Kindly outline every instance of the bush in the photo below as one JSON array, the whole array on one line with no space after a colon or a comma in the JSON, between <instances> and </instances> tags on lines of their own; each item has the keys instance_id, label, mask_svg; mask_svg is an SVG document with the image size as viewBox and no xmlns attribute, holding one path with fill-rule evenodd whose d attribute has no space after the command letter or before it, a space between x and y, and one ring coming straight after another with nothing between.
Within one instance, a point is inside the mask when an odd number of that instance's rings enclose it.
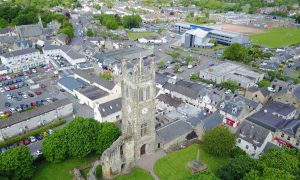
<instances>
[{"instance_id":1,"label":"bush","mask_svg":"<svg viewBox=\"0 0 300 180\"><path fill-rule=\"evenodd\" d=\"M227 80L229 81L222 82L221 85L222 88L229 89L233 92L239 88L238 84L236 83L238 82Z\"/></svg>"},{"instance_id":2,"label":"bush","mask_svg":"<svg viewBox=\"0 0 300 180\"><path fill-rule=\"evenodd\" d=\"M271 86L271 82L268 80L263 80L259 82L258 85L260 87L270 87Z\"/></svg>"},{"instance_id":3,"label":"bush","mask_svg":"<svg viewBox=\"0 0 300 180\"><path fill-rule=\"evenodd\" d=\"M96 167L96 177L97 179L101 179L102 175L102 167L100 165Z\"/></svg>"},{"instance_id":4,"label":"bush","mask_svg":"<svg viewBox=\"0 0 300 180\"><path fill-rule=\"evenodd\" d=\"M11 145L15 143L31 136L33 136L37 134L39 134L49 129L51 129L59 126L66 123L66 120L65 119L61 119L59 120L54 122L50 124L39 129L33 130L33 131L22 135L17 137L11 138L8 139L2 142L0 142L0 147L5 147L9 145Z\"/></svg>"}]
</instances>

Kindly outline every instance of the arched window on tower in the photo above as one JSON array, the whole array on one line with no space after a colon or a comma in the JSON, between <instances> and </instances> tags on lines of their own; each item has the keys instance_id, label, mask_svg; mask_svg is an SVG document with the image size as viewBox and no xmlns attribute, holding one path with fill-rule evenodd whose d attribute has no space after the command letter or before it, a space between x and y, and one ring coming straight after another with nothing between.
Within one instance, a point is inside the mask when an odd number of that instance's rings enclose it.
<instances>
[{"instance_id":1,"label":"arched window on tower","mask_svg":"<svg viewBox=\"0 0 300 180\"><path fill-rule=\"evenodd\" d=\"M143 91L144 93L143 88L140 88L139 91L139 100L140 102L144 100L144 96Z\"/></svg>"},{"instance_id":2,"label":"arched window on tower","mask_svg":"<svg viewBox=\"0 0 300 180\"><path fill-rule=\"evenodd\" d=\"M141 137L145 136L147 132L147 123L143 123L141 126Z\"/></svg>"}]
</instances>

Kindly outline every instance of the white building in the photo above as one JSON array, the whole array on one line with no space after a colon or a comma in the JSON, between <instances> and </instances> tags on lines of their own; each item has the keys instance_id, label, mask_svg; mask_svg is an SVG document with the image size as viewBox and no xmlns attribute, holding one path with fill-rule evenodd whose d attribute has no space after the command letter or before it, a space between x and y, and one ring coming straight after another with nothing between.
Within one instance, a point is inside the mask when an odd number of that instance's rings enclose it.
<instances>
[{"instance_id":1,"label":"white building","mask_svg":"<svg viewBox=\"0 0 300 180\"><path fill-rule=\"evenodd\" d=\"M72 114L73 112L73 107L72 102L68 99L61 99L63 100L58 100L52 103L38 107L35 108L21 113L14 114L11 116L7 118L0 121L0 141L4 141L6 139L19 135L23 134L35 129L40 128L43 126L53 122L59 119L59 118L67 116Z\"/></svg>"},{"instance_id":2,"label":"white building","mask_svg":"<svg viewBox=\"0 0 300 180\"><path fill-rule=\"evenodd\" d=\"M165 40L167 39L163 37L163 38L158 37L160 36L145 36L147 37L142 37L138 39L138 42L144 44L162 44L168 42Z\"/></svg>"},{"instance_id":3,"label":"white building","mask_svg":"<svg viewBox=\"0 0 300 180\"><path fill-rule=\"evenodd\" d=\"M236 145L246 152L248 155L254 158L258 158L265 148L267 144L267 143L272 141L272 132L262 127L248 121L244 121L240 126L238 131L236 133L237 141Z\"/></svg>"},{"instance_id":4,"label":"white building","mask_svg":"<svg viewBox=\"0 0 300 180\"><path fill-rule=\"evenodd\" d=\"M111 101L101 104L98 105L94 110L94 117L97 121L104 122L115 122L121 119L122 117L122 98L118 98Z\"/></svg>"},{"instance_id":5,"label":"white building","mask_svg":"<svg viewBox=\"0 0 300 180\"><path fill-rule=\"evenodd\" d=\"M27 70L32 67L36 67L43 64L48 64L49 62L45 56L39 52L39 50L31 48L27 48L29 49L24 49L10 52L3 54L0 55L0 59L4 65L10 69L10 71L16 72L15 71Z\"/></svg>"}]
</instances>

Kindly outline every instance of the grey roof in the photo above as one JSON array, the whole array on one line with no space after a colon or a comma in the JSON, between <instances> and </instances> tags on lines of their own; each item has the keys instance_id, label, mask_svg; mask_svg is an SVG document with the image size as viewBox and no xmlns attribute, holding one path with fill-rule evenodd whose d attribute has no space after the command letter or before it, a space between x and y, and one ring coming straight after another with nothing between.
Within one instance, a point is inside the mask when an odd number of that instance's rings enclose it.
<instances>
[{"instance_id":1,"label":"grey roof","mask_svg":"<svg viewBox=\"0 0 300 180\"><path fill-rule=\"evenodd\" d=\"M39 52L37 49L31 48L26 49L18 50L10 52L3 54L2 55L3 57L7 58L16 57L14 56L19 56L23 55L28 54Z\"/></svg>"},{"instance_id":2,"label":"grey roof","mask_svg":"<svg viewBox=\"0 0 300 180\"><path fill-rule=\"evenodd\" d=\"M196 99L198 96L201 90L202 90L206 87L204 86L196 83L192 83L187 81L179 80L181 81L176 82L176 84L172 84L167 82L163 85L163 89L164 88L171 91L175 91L180 94L184 95L193 99Z\"/></svg>"},{"instance_id":3,"label":"grey roof","mask_svg":"<svg viewBox=\"0 0 300 180\"><path fill-rule=\"evenodd\" d=\"M165 94L161 94L156 98L159 100L165 103L166 104L167 104L176 108L180 106L179 105L183 102L181 100L173 98L169 95Z\"/></svg>"},{"instance_id":4,"label":"grey roof","mask_svg":"<svg viewBox=\"0 0 300 180\"><path fill-rule=\"evenodd\" d=\"M261 147L261 146L264 142L270 132L270 131L260 126L245 120L239 126L239 130L237 130L236 135L236 137L244 140L256 146Z\"/></svg>"},{"instance_id":5,"label":"grey roof","mask_svg":"<svg viewBox=\"0 0 300 180\"><path fill-rule=\"evenodd\" d=\"M166 76L160 73L156 72L155 79L156 83L161 84L159 85L164 85L167 81L168 83L168 79L170 79Z\"/></svg>"},{"instance_id":6,"label":"grey roof","mask_svg":"<svg viewBox=\"0 0 300 180\"><path fill-rule=\"evenodd\" d=\"M261 88L254 86L252 86L248 88L247 91L252 92L252 93L260 91L264 96L266 96L270 95L271 92L267 90L269 89L265 88Z\"/></svg>"},{"instance_id":7,"label":"grey roof","mask_svg":"<svg viewBox=\"0 0 300 180\"><path fill-rule=\"evenodd\" d=\"M280 130L292 136L295 136L298 128L300 127L300 120L292 120L285 122L282 126L281 128L280 126Z\"/></svg>"},{"instance_id":8,"label":"grey roof","mask_svg":"<svg viewBox=\"0 0 300 180\"><path fill-rule=\"evenodd\" d=\"M43 28L38 24L33 24L31 25L25 25L17 26L16 29L19 34L22 38L33 37L39 36L43 34Z\"/></svg>"},{"instance_id":9,"label":"grey roof","mask_svg":"<svg viewBox=\"0 0 300 180\"><path fill-rule=\"evenodd\" d=\"M116 99L115 99L111 101L101 104L98 107L98 109L102 117L106 117L112 114L122 110L122 98L118 98Z\"/></svg>"},{"instance_id":10,"label":"grey roof","mask_svg":"<svg viewBox=\"0 0 300 180\"><path fill-rule=\"evenodd\" d=\"M159 138L159 139L163 140L164 143L168 143L177 138L192 131L193 130L192 126L188 123L184 121L180 120L177 120L158 129L157 130L156 132Z\"/></svg>"},{"instance_id":11,"label":"grey roof","mask_svg":"<svg viewBox=\"0 0 300 180\"><path fill-rule=\"evenodd\" d=\"M45 51L49 50L53 50L60 49L70 57L70 58L75 59L85 58L85 56L81 54L80 54L76 51L70 46L66 45L61 46L55 45L45 45L43 49Z\"/></svg>"},{"instance_id":12,"label":"grey roof","mask_svg":"<svg viewBox=\"0 0 300 180\"><path fill-rule=\"evenodd\" d=\"M62 42L65 43L66 40L68 36L66 34L62 33L61 33L55 37L57 38L57 39Z\"/></svg>"},{"instance_id":13,"label":"grey roof","mask_svg":"<svg viewBox=\"0 0 300 180\"><path fill-rule=\"evenodd\" d=\"M115 86L116 85L113 81L109 81L99 77L96 76L98 75L92 74L91 74L82 70L78 69L74 70L74 73L83 78L84 79L85 79L91 82L92 83L96 83L110 90L112 90Z\"/></svg>"},{"instance_id":14,"label":"grey roof","mask_svg":"<svg viewBox=\"0 0 300 180\"><path fill-rule=\"evenodd\" d=\"M58 108L72 103L71 100L67 99L63 99L55 101L52 103L34 108L35 109L30 110L20 113L13 114L13 115L7 118L0 121L0 129L19 123L46 113L57 109Z\"/></svg>"},{"instance_id":15,"label":"grey roof","mask_svg":"<svg viewBox=\"0 0 300 180\"><path fill-rule=\"evenodd\" d=\"M273 115L273 113L278 113L285 116L289 114L295 110L295 107L291 105L278 102L274 101L272 101L267 105L263 108L263 109L247 118L247 120L259 125L274 132L282 126L286 121L287 120L283 119L277 115Z\"/></svg>"},{"instance_id":16,"label":"grey roof","mask_svg":"<svg viewBox=\"0 0 300 180\"><path fill-rule=\"evenodd\" d=\"M81 88L87 85L84 81L80 81L77 79L70 77L64 77L60 79L59 78L58 83L70 90L72 90L76 89Z\"/></svg>"},{"instance_id":17,"label":"grey roof","mask_svg":"<svg viewBox=\"0 0 300 180\"><path fill-rule=\"evenodd\" d=\"M86 86L81 88L76 89L76 91L77 91L85 96L91 100L95 100L103 97L109 95L109 93L95 86L91 85L90 86Z\"/></svg>"},{"instance_id":18,"label":"grey roof","mask_svg":"<svg viewBox=\"0 0 300 180\"><path fill-rule=\"evenodd\" d=\"M203 126L205 131L212 129L219 124L223 123L222 122L222 117L220 113L218 112L215 113L209 116L204 119L203 120Z\"/></svg>"},{"instance_id":19,"label":"grey roof","mask_svg":"<svg viewBox=\"0 0 300 180\"><path fill-rule=\"evenodd\" d=\"M299 84L294 88L293 93L295 97L296 97L299 102L300 100L300 84Z\"/></svg>"},{"instance_id":20,"label":"grey roof","mask_svg":"<svg viewBox=\"0 0 300 180\"><path fill-rule=\"evenodd\" d=\"M0 34L4 34L14 31L14 29L10 27L8 27L0 29Z\"/></svg>"}]
</instances>

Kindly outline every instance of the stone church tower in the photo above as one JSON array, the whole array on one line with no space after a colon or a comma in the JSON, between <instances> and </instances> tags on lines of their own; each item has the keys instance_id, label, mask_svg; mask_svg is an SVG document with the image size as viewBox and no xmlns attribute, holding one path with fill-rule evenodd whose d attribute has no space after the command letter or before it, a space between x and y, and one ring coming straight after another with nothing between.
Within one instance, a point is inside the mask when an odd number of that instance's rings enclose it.
<instances>
[{"instance_id":1,"label":"stone church tower","mask_svg":"<svg viewBox=\"0 0 300 180\"><path fill-rule=\"evenodd\" d=\"M149 66L144 66L144 61L140 59L139 63L130 68L126 61L122 61L122 136L112 144L113 145L103 153L101 158L103 177L106 179L111 179L117 175L129 172L131 169L141 157L143 155L154 154L156 142L155 119L155 97L156 93L155 76L155 65L152 61Z\"/></svg>"}]
</instances>

